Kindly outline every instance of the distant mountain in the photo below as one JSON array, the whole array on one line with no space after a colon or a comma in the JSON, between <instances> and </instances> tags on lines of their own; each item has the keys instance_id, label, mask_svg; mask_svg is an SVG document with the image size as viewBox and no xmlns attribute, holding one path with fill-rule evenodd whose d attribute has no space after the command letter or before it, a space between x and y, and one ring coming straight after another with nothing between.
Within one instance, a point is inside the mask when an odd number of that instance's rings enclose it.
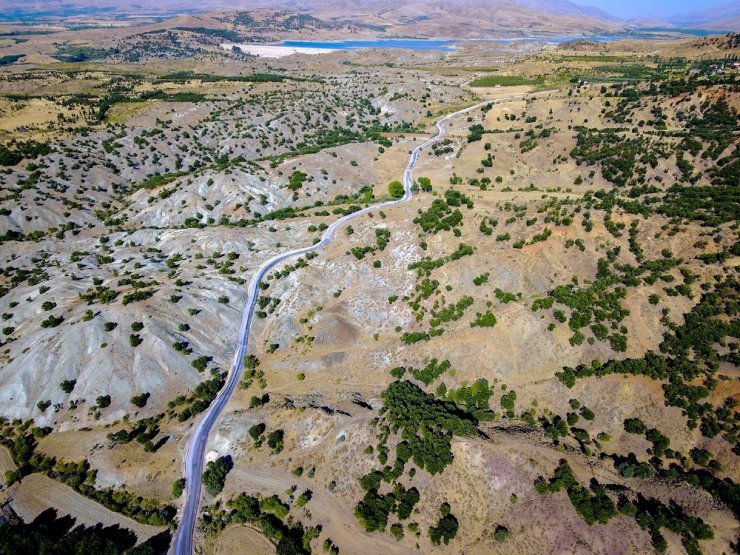
<instances>
[{"instance_id":1,"label":"distant mountain","mask_svg":"<svg viewBox=\"0 0 740 555\"><path fill-rule=\"evenodd\" d=\"M610 21L621 21L619 18L601 9L591 6L587 6L576 4L567 0L512 0L512 2L520 6L537 11L555 13L563 15L578 15Z\"/></svg>"},{"instance_id":2,"label":"distant mountain","mask_svg":"<svg viewBox=\"0 0 740 555\"><path fill-rule=\"evenodd\" d=\"M697 25L714 22L714 21L731 19L736 18L740 18L740 3L736 2L730 2L725 4L714 6L691 12L674 15L667 18L667 21L677 24L690 24Z\"/></svg>"},{"instance_id":3,"label":"distant mountain","mask_svg":"<svg viewBox=\"0 0 740 555\"><path fill-rule=\"evenodd\" d=\"M700 27L711 29L730 30L736 31L740 30L740 2L731 2L729 3L710 7L700 10L688 13L678 14L667 18L667 22L677 25L695 28Z\"/></svg>"},{"instance_id":4,"label":"distant mountain","mask_svg":"<svg viewBox=\"0 0 740 555\"><path fill-rule=\"evenodd\" d=\"M431 37L485 38L571 35L580 36L617 34L629 29L650 27L673 28L701 28L720 31L740 29L740 3L736 1L722 5L679 15L625 21L595 7L578 4L569 0L406 0L402 2L395 0L199 0L196 4L190 0L160 0L154 4L136 0L130 3L117 0L0 0L3 5L0 20L23 21L33 19L61 20L67 18L112 18L122 15L154 15L164 17L180 14L215 11L230 12L256 10L280 10L311 15L324 20L331 26L356 26L358 34L373 31L387 35Z\"/></svg>"},{"instance_id":5,"label":"distant mountain","mask_svg":"<svg viewBox=\"0 0 740 555\"><path fill-rule=\"evenodd\" d=\"M310 13L318 17L347 19L368 24L385 26L388 33L422 36L463 37L523 36L568 34L587 35L614 33L622 30L622 23L616 18L596 8L584 7L567 0L459 0L436 1L410 0L403 2L395 0L251 0L248 6L264 8L270 7ZM231 2L230 9L238 9L239 5Z\"/></svg>"},{"instance_id":6,"label":"distant mountain","mask_svg":"<svg viewBox=\"0 0 740 555\"><path fill-rule=\"evenodd\" d=\"M449 0L444 2L451 12L459 9L468 10L479 8L506 11L517 8L522 8L536 12L541 12L572 16L580 16L608 21L619 21L619 19L603 10L590 6L583 6L567 0ZM400 3L394 0L258 0L249 4L264 7L279 7L285 9L315 11L323 6L333 8L344 7L356 10L389 12L400 7ZM407 5L422 4L413 1L402 3ZM230 5L235 7L234 2Z\"/></svg>"}]
</instances>

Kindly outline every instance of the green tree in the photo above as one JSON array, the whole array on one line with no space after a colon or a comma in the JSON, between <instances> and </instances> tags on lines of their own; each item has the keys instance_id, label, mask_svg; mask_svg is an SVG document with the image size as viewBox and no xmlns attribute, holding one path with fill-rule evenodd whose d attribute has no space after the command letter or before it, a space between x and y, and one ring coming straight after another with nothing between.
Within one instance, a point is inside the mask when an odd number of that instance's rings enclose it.
<instances>
[{"instance_id":1,"label":"green tree","mask_svg":"<svg viewBox=\"0 0 740 555\"><path fill-rule=\"evenodd\" d=\"M399 181L395 180L389 184L388 188L390 195L394 198L401 198L405 195L405 190L403 184Z\"/></svg>"},{"instance_id":2,"label":"green tree","mask_svg":"<svg viewBox=\"0 0 740 555\"><path fill-rule=\"evenodd\" d=\"M207 492L211 495L216 495L221 492L224 486L226 477L233 466L230 456L222 456L215 460L208 462L206 469L202 475L202 482Z\"/></svg>"},{"instance_id":3,"label":"green tree","mask_svg":"<svg viewBox=\"0 0 740 555\"><path fill-rule=\"evenodd\" d=\"M65 380L60 383L60 388L61 388L63 392L68 394L72 392L76 384L76 380Z\"/></svg>"},{"instance_id":4,"label":"green tree","mask_svg":"<svg viewBox=\"0 0 740 555\"><path fill-rule=\"evenodd\" d=\"M173 482L172 489L172 496L175 498L179 498L182 494L184 490L186 483L186 478L179 478Z\"/></svg>"}]
</instances>

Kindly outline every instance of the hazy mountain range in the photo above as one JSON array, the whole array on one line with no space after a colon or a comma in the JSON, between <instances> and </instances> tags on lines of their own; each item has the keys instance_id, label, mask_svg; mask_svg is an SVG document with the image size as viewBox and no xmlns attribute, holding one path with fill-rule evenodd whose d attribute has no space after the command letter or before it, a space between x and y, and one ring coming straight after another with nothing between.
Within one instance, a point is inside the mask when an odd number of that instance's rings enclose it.
<instances>
[{"instance_id":1,"label":"hazy mountain range","mask_svg":"<svg viewBox=\"0 0 740 555\"><path fill-rule=\"evenodd\" d=\"M243 1L211 0L195 3L184 0L162 0L154 4L126 3L114 0L56 0L38 1L2 0L0 4L0 19L28 19L42 17L88 16L98 17L119 14L167 14L269 8L306 13L328 19L383 26L392 32L404 32L425 35L438 33L444 36L454 36L455 32L470 36L500 33L508 30L516 34L553 33L576 33L591 34L620 32L628 28L653 26L702 28L721 30L738 30L740 26L740 4L735 2L700 10L694 13L682 14L661 18L644 18L637 20L624 20L595 7L581 5L567 0L445 0L431 1L411 0L403 3L392 0L249 0Z\"/></svg>"}]
</instances>

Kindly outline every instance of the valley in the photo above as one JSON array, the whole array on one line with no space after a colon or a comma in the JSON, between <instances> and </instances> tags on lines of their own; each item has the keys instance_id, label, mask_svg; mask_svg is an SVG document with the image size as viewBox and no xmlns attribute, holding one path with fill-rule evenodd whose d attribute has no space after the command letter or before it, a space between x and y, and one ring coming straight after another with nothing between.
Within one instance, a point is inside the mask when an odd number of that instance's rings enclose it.
<instances>
[{"instance_id":1,"label":"valley","mask_svg":"<svg viewBox=\"0 0 740 555\"><path fill-rule=\"evenodd\" d=\"M266 57L221 48L223 40L262 44L283 40L378 40L377 20L354 13L342 24L318 10L310 15L265 10L180 15L138 27L55 31L27 40L10 24L0 38L0 56L23 56L0 68L0 313L3 319L0 376L1 550L12 552L18 541L104 542L113 553L349 553L729 553L737 548L737 449L738 81L737 34L616 40L458 41L451 50L368 48Z\"/></svg>"}]
</instances>

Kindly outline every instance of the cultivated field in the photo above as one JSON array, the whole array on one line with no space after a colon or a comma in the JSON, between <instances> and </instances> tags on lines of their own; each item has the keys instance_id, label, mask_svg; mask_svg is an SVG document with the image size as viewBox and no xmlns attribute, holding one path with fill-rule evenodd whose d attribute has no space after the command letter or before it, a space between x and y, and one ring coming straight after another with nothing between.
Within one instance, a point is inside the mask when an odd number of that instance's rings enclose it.
<instances>
[{"instance_id":1,"label":"cultivated field","mask_svg":"<svg viewBox=\"0 0 740 555\"><path fill-rule=\"evenodd\" d=\"M164 531L164 528L142 525L131 519L114 512L84 497L68 486L64 485L41 474L32 474L24 479L10 491L9 496L10 505L17 515L26 522L31 522L40 514L50 508L56 509L58 517L69 515L75 519L76 525L94 526L99 523L105 527L116 526L131 530L137 537L138 541L142 542Z\"/></svg>"}]
</instances>

